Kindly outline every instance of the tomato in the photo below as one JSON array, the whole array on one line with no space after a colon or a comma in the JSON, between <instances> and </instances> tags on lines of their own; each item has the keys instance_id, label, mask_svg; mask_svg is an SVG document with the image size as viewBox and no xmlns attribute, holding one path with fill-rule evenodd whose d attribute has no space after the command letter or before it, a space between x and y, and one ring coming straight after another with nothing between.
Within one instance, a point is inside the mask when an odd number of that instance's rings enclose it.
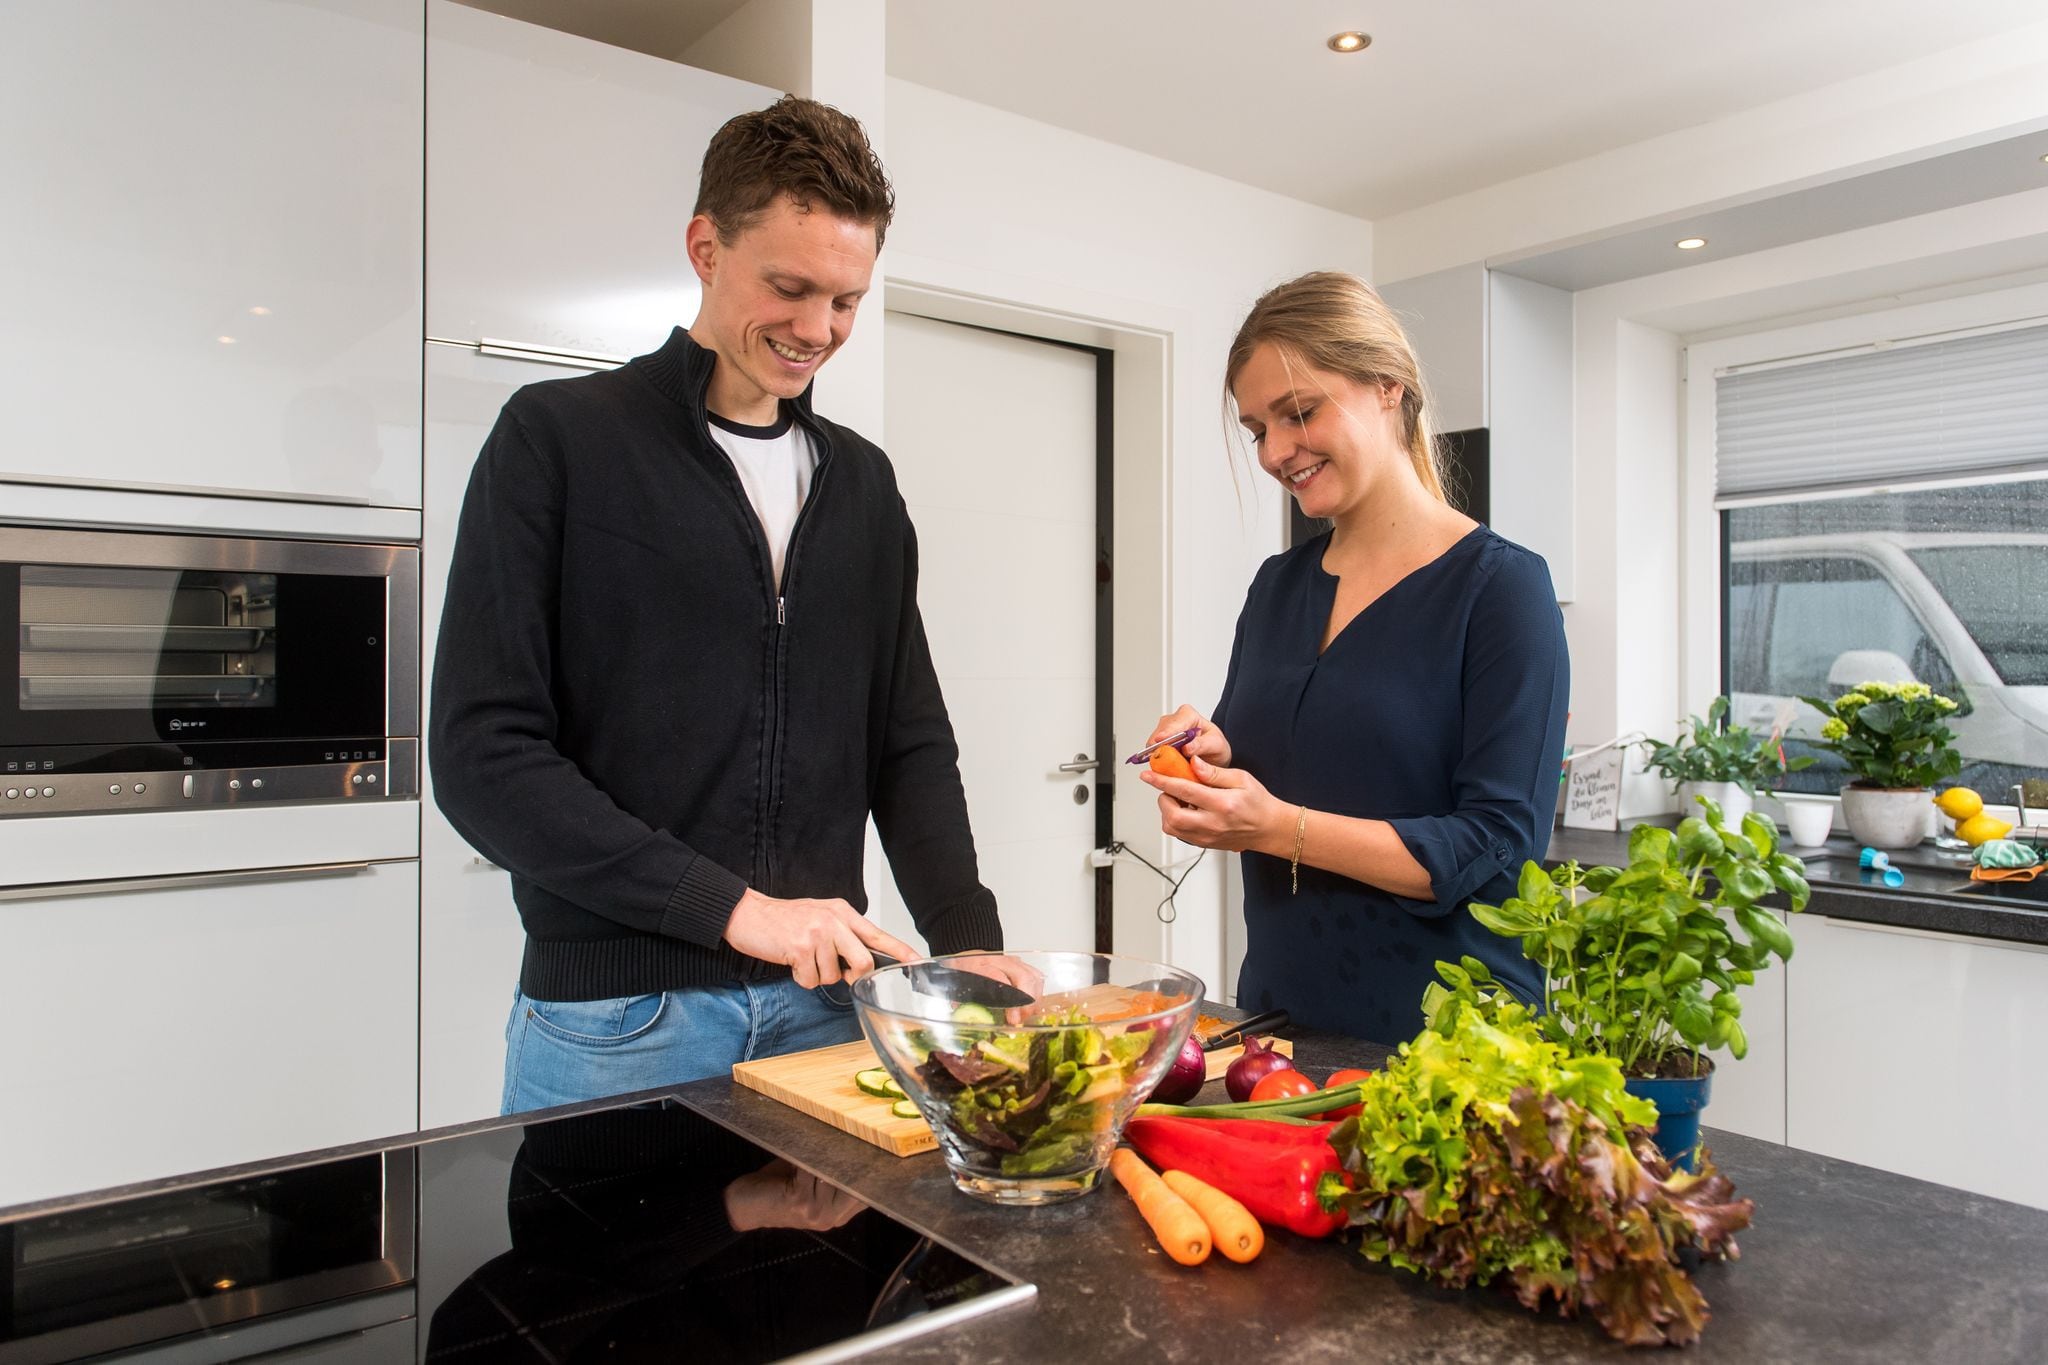
<instances>
[{"instance_id":1,"label":"tomato","mask_svg":"<svg viewBox=\"0 0 2048 1365\"><path fill-rule=\"evenodd\" d=\"M1253 1102L1312 1094L1321 1088L1299 1071L1289 1067L1269 1073L1254 1086L1249 1098Z\"/></svg>"},{"instance_id":2,"label":"tomato","mask_svg":"<svg viewBox=\"0 0 2048 1365\"><path fill-rule=\"evenodd\" d=\"M1373 1073L1368 1070L1352 1068L1336 1070L1330 1075L1323 1088L1333 1088L1337 1086L1355 1083L1370 1077ZM1362 1108L1362 1104L1352 1104L1324 1112L1316 1117L1327 1119L1340 1119L1358 1114Z\"/></svg>"}]
</instances>

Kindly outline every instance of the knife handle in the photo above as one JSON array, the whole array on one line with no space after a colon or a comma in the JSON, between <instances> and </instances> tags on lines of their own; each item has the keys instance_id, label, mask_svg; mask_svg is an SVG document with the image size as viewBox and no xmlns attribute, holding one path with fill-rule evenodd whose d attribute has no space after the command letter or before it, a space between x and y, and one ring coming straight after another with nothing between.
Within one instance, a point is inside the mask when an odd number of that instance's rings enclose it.
<instances>
[{"instance_id":1,"label":"knife handle","mask_svg":"<svg viewBox=\"0 0 2048 1365\"><path fill-rule=\"evenodd\" d=\"M1204 1052L1210 1052L1234 1045L1248 1036L1256 1033L1274 1031L1285 1027L1289 1022L1288 1012L1283 1009L1274 1009L1233 1024L1224 1032L1204 1040L1202 1047Z\"/></svg>"}]
</instances>

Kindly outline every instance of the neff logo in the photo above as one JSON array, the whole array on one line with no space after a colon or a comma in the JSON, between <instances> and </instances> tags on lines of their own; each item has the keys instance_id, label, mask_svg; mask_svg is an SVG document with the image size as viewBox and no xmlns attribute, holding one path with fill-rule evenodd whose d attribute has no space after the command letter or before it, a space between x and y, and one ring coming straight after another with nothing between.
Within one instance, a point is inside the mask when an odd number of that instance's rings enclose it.
<instances>
[{"instance_id":1,"label":"neff logo","mask_svg":"<svg viewBox=\"0 0 2048 1365\"><path fill-rule=\"evenodd\" d=\"M173 731L184 729L195 729L202 728L208 723L203 720L183 720L175 718L169 721L168 728Z\"/></svg>"}]
</instances>

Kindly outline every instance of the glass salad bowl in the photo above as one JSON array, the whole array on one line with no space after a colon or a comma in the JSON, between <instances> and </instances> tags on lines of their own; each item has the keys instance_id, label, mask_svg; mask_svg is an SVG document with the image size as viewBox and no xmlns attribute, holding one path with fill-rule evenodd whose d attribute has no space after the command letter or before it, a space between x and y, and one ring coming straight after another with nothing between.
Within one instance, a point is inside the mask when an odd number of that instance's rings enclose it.
<instances>
[{"instance_id":1,"label":"glass salad bowl","mask_svg":"<svg viewBox=\"0 0 2048 1365\"><path fill-rule=\"evenodd\" d=\"M1036 1205L1082 1196L1096 1185L1131 1114L1162 1078L1191 1029L1204 986L1197 977L1166 965L1117 955L1064 951L1025 951L1002 954L960 954L878 968L851 987L858 1019L886 1069L935 1131L947 1169L959 1190L992 1203Z\"/></svg>"}]
</instances>

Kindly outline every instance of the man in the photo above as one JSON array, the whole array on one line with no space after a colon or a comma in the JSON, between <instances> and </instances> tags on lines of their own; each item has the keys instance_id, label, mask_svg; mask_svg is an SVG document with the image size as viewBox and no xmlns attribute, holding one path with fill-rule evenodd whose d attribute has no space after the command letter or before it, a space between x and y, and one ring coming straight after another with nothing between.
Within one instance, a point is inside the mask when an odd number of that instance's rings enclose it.
<instances>
[{"instance_id":1,"label":"man","mask_svg":"<svg viewBox=\"0 0 2048 1365\"><path fill-rule=\"evenodd\" d=\"M509 871L528 940L507 1038L505 1113L717 1075L741 1059L857 1038L844 982L873 968L872 952L918 955L861 914L864 829L871 811L912 916L936 953L1002 947L994 896L980 884L952 734L916 605L917 544L887 459L876 446L811 411L811 380L848 337L893 211L893 190L857 121L794 96L725 124L708 148L685 248L703 287L698 319L654 352L607 373L529 385L510 399L476 463L460 520L433 683L430 745L438 802L465 839Z\"/></svg>"}]
</instances>

